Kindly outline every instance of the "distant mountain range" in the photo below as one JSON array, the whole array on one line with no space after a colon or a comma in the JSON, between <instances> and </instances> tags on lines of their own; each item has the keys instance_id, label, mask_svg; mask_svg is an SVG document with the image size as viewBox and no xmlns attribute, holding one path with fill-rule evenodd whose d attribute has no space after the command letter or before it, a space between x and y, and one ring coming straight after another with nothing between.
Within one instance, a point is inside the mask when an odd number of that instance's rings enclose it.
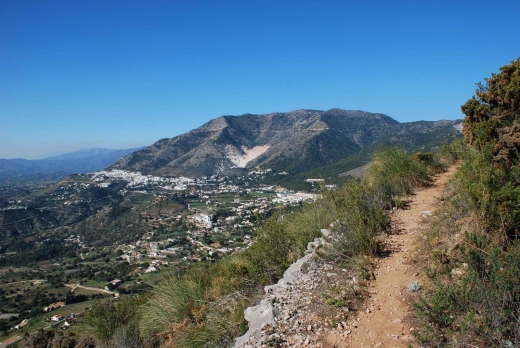
<instances>
[{"instance_id":1,"label":"distant mountain range","mask_svg":"<svg viewBox=\"0 0 520 348\"><path fill-rule=\"evenodd\" d=\"M190 176L219 174L231 171L237 168L254 168L258 166L297 175L304 173L321 173L316 169L323 168L329 173L332 167L335 176L363 163L374 149L383 145L397 145L408 150L431 149L460 136L461 121L424 121L401 123L384 114L336 109L326 111L310 110L298 110L286 113L276 113L261 115L223 116L210 121L196 129L176 137L163 139L148 147L125 156L110 167L149 174L184 175ZM356 159L355 163L347 163L352 157Z\"/></svg>"},{"instance_id":2,"label":"distant mountain range","mask_svg":"<svg viewBox=\"0 0 520 348\"><path fill-rule=\"evenodd\" d=\"M114 149L96 148L84 149L60 155L37 160L15 159L0 159L0 182L20 182L38 180L60 179L69 174L80 173L86 173L101 170L111 165L124 156L144 148L121 149Z\"/></svg>"},{"instance_id":3,"label":"distant mountain range","mask_svg":"<svg viewBox=\"0 0 520 348\"><path fill-rule=\"evenodd\" d=\"M116 159L138 150L145 148L144 146L139 148L134 148L118 150L119 149L95 148L81 149L76 151L54 156L44 158L44 160L64 160L77 159L94 158L98 158L110 160L113 158L120 157Z\"/></svg>"}]
</instances>

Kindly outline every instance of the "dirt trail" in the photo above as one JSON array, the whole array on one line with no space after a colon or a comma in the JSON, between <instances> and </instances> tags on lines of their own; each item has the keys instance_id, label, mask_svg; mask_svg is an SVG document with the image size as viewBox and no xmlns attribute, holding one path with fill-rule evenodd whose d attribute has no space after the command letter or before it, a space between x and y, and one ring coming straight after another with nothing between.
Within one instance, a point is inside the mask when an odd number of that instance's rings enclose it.
<instances>
[{"instance_id":1,"label":"dirt trail","mask_svg":"<svg viewBox=\"0 0 520 348\"><path fill-rule=\"evenodd\" d=\"M65 286L71 288L71 292L75 292L73 291L77 288L80 288L93 291L101 292L113 295L116 297L119 297L119 293L111 291L104 289L93 287L89 287L77 284L62 284Z\"/></svg>"},{"instance_id":2,"label":"dirt trail","mask_svg":"<svg viewBox=\"0 0 520 348\"><path fill-rule=\"evenodd\" d=\"M413 341L409 325L404 321L410 309L405 297L408 290L408 285L414 281L422 282L422 274L411 266L409 262L418 248L419 243L418 238L420 230L428 225L424 222L431 218L420 213L428 211L434 212L438 206L447 182L455 174L456 168L452 167L449 171L436 177L433 186L415 191L416 195L409 197L409 205L407 209L398 211L391 215L393 225L396 227L393 234L389 236L389 245L390 253L388 257L376 260L375 280L371 281L368 290L370 295L358 316L358 326L347 339L337 343L336 347L405 347Z\"/></svg>"}]
</instances>

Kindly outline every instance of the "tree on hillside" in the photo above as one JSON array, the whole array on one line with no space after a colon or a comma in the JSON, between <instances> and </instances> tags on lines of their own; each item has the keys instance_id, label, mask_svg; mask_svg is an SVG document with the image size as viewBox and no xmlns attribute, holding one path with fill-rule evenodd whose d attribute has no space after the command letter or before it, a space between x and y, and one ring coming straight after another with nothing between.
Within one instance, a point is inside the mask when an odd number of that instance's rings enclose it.
<instances>
[{"instance_id":1,"label":"tree on hillside","mask_svg":"<svg viewBox=\"0 0 520 348\"><path fill-rule=\"evenodd\" d=\"M464 122L464 136L467 143L479 149L483 146L491 144L494 146L493 151L495 162L509 169L519 159L520 141L520 58L510 64L500 68L500 73L494 74L485 80L485 84L479 83L476 94L462 106L462 111L466 116Z\"/></svg>"}]
</instances>

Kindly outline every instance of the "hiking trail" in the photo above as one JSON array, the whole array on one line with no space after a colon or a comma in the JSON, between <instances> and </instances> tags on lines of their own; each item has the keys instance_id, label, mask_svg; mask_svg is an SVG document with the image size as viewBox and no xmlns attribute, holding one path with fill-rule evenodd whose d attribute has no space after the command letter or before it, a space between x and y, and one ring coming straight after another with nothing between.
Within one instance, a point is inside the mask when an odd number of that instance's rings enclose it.
<instances>
[{"instance_id":1,"label":"hiking trail","mask_svg":"<svg viewBox=\"0 0 520 348\"><path fill-rule=\"evenodd\" d=\"M368 288L369 296L356 317L357 324L351 329L351 333L347 337L332 334L326 338L326 347L405 347L414 341L412 334L413 330L405 320L411 309L406 299L409 285L415 281L420 285L424 283L424 276L421 271L415 268L410 262L420 250L420 234L423 229L428 226L428 221L433 218L435 211L439 206L446 184L456 171L456 167L452 166L448 171L436 176L431 186L416 190L415 194L406 198L407 206L404 210L400 209L391 214L392 231L388 237L387 245L388 255L376 258L374 273L375 279L370 282Z\"/></svg>"}]
</instances>

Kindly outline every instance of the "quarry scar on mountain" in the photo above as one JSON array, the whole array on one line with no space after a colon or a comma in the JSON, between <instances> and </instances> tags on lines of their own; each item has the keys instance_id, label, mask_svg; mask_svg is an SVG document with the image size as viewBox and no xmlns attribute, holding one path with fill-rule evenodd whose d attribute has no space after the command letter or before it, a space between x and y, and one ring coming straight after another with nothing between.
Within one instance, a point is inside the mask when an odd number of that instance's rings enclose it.
<instances>
[{"instance_id":1,"label":"quarry scar on mountain","mask_svg":"<svg viewBox=\"0 0 520 348\"><path fill-rule=\"evenodd\" d=\"M226 157L238 168L245 168L249 162L250 162L265 153L270 147L269 145L264 145L256 146L250 149L245 146L241 147L243 154L239 153L236 148L231 145L226 145L225 149L226 153Z\"/></svg>"}]
</instances>

